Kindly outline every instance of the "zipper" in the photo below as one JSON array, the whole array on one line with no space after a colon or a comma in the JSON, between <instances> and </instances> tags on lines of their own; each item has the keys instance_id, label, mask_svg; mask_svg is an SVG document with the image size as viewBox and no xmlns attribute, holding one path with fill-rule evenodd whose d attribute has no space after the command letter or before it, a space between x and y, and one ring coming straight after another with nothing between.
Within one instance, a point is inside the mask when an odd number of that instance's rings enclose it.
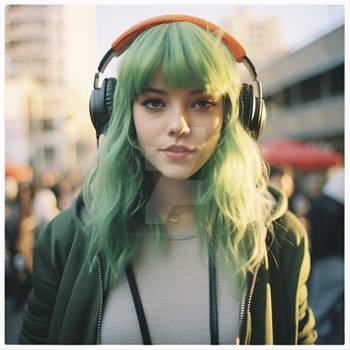
<instances>
[{"instance_id":1,"label":"zipper","mask_svg":"<svg viewBox=\"0 0 350 350\"><path fill-rule=\"evenodd\" d=\"M253 295L255 287L258 272L261 264L258 264L255 269L253 275L250 285L249 292L248 291L248 287L246 290L243 294L243 295L241 299L239 317L239 327L237 335L235 339L235 345L240 345L240 340L242 333L244 320L246 320L246 316L247 316L250 310Z\"/></svg>"},{"instance_id":2,"label":"zipper","mask_svg":"<svg viewBox=\"0 0 350 350\"><path fill-rule=\"evenodd\" d=\"M103 311L104 295L103 297L104 286L103 275L102 264L99 252L97 250L96 254L97 260L98 274L99 286L100 296L100 300L98 312L97 327L97 344L102 344L101 333L102 321Z\"/></svg>"},{"instance_id":3,"label":"zipper","mask_svg":"<svg viewBox=\"0 0 350 350\"><path fill-rule=\"evenodd\" d=\"M235 345L240 345L240 341L241 331L242 330L245 310L247 293L247 289L245 289L241 299L239 317L239 324L237 334L235 341Z\"/></svg>"}]
</instances>

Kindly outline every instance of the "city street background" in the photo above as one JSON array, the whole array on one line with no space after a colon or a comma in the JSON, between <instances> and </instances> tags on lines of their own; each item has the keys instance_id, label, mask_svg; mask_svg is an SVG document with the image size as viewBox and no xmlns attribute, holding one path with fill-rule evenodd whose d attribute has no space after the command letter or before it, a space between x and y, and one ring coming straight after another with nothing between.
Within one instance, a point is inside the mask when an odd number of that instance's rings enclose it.
<instances>
[{"instance_id":1,"label":"city street background","mask_svg":"<svg viewBox=\"0 0 350 350\"><path fill-rule=\"evenodd\" d=\"M221 26L232 34L245 48L248 56L256 66L263 88L267 111L267 122L259 143L263 154L271 166L271 182L282 189L288 197L290 209L301 219L308 231L312 232L313 210L328 182L343 171L344 153L344 5L239 5L141 5L9 5L5 7L5 89L4 93L5 163L5 296L5 344L16 344L24 305L31 285L32 251L37 236L43 227L58 213L68 207L81 188L81 181L92 163L96 149L96 139L89 115L89 99L98 63L117 37L135 23L149 17L170 13L182 13L204 18ZM336 323L338 330L329 341L338 344L344 343L343 323ZM103 76L115 76L118 60L114 58ZM243 82L250 82L245 69L240 69ZM344 204L344 180L337 180L342 190ZM342 233L339 244L344 248L344 238ZM317 237L314 231L310 241ZM339 310L343 316L344 305Z\"/></svg>"}]
</instances>

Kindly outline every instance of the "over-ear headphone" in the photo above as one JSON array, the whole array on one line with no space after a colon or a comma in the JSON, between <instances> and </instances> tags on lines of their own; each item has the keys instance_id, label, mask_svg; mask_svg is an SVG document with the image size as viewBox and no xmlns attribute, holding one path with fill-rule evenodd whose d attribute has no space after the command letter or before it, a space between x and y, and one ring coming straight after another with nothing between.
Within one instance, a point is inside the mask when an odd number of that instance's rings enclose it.
<instances>
[{"instance_id":1,"label":"over-ear headphone","mask_svg":"<svg viewBox=\"0 0 350 350\"><path fill-rule=\"evenodd\" d=\"M111 48L103 57L98 67L94 80L94 88L91 93L89 107L91 120L96 131L96 136L98 141L100 135L105 133L112 112L113 104L113 97L117 82L116 78L105 78L101 87L98 87L100 76L113 57L118 57L125 51L136 37L147 29L154 26L164 23L175 22L186 22L193 23L211 32L220 34L222 42L228 47L233 54L237 62L242 63L246 66L256 87L256 95L252 84L243 83L240 95L240 119L243 126L253 138L258 139L263 129L266 118L266 113L265 104L262 95L262 89L260 81L257 78L257 74L254 66L247 56L244 49L237 40L226 31L214 24L204 19L186 15L164 15L151 18L138 23L129 29L121 35L112 43Z\"/></svg>"}]
</instances>

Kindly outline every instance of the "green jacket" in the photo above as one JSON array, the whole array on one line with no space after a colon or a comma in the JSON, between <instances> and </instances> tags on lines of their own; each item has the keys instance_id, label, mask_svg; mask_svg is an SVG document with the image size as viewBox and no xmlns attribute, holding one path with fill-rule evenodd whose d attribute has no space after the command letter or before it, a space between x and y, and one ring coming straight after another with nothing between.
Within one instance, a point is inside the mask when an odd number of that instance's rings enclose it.
<instances>
[{"instance_id":1,"label":"green jacket","mask_svg":"<svg viewBox=\"0 0 350 350\"><path fill-rule=\"evenodd\" d=\"M104 259L102 251L98 253L98 258L93 270L89 274L89 263L86 258L86 245L87 241L80 216L83 205L82 197L78 197L71 208L58 215L39 236L35 246L33 268L33 289L28 297L20 337L20 343L77 344L99 344L103 309L103 302L108 291L104 290L103 281ZM286 199L276 190L270 189L278 203L273 217L274 221L275 237L266 239L269 249L262 264L251 279L246 299L240 334L240 344L312 344L316 339L315 323L313 313L308 306L306 282L309 274L310 266L307 235L303 226L287 208Z\"/></svg>"}]
</instances>

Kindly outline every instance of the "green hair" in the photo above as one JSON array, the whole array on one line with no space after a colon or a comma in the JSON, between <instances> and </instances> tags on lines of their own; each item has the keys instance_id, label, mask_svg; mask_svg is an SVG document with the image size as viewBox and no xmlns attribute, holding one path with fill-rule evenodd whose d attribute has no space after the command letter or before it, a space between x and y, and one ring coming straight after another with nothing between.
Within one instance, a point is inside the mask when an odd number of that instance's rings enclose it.
<instances>
[{"instance_id":1,"label":"green hair","mask_svg":"<svg viewBox=\"0 0 350 350\"><path fill-rule=\"evenodd\" d=\"M235 272L242 272L243 278L247 271L252 271L264 256L268 214L266 209L270 203L267 194L267 170L256 143L244 129L239 121L239 97L241 85L236 69L233 55L220 39L220 35L214 35L193 24L185 22L174 22L155 26L140 34L125 52L118 70L118 82L114 96L112 116L105 136L97 154L96 163L83 183L83 197L90 219L88 225L89 239L88 256L92 257L97 249L103 249L106 259L105 281L107 286L112 285L139 248L137 233L144 231L146 219L145 211L154 187L149 171L145 172L145 160L138 143L132 116L132 105L137 96L144 92L156 69L160 68L164 85L169 88L196 87L208 92L215 92L224 96L224 120L220 139L215 151L209 160L192 178L201 180L195 191L195 220L203 242L211 249L220 249L227 265ZM157 239L166 228L160 223L147 226Z\"/></svg>"}]
</instances>

